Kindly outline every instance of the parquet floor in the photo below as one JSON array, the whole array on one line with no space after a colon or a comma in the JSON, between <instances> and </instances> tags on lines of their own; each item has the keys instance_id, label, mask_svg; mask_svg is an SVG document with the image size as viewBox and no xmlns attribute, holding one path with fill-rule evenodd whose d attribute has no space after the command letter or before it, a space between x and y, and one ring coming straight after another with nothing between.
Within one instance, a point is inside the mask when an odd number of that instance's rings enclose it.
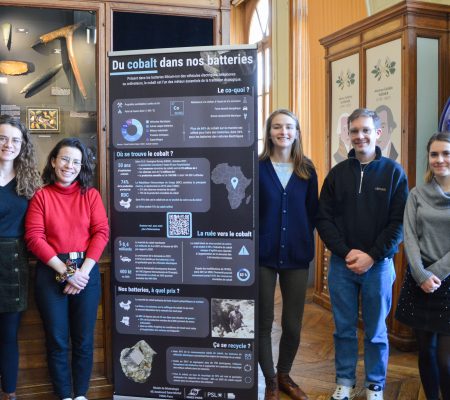
<instances>
[{"instance_id":1,"label":"parquet floor","mask_svg":"<svg viewBox=\"0 0 450 400\"><path fill-rule=\"evenodd\" d=\"M328 400L333 392L335 387L334 360L334 350L332 334L334 327L331 313L312 302L312 290L308 293L303 322L300 348L295 361L291 375L295 382L297 382L308 395L311 400ZM416 352L401 352L391 347L386 388L384 394L384 400L426 400L419 378ZM362 335L360 331L360 356L357 369L358 388L360 389L360 395L356 399L361 400L366 399L363 387L364 373L362 343ZM280 323L281 295L277 290L276 299L276 313L274 327L274 344L278 344L278 340L281 333ZM264 379L260 370L259 372L258 400L262 400L264 396ZM277 360L278 348L274 346L274 359ZM281 400L288 400L288 397L282 394Z\"/></svg>"}]
</instances>

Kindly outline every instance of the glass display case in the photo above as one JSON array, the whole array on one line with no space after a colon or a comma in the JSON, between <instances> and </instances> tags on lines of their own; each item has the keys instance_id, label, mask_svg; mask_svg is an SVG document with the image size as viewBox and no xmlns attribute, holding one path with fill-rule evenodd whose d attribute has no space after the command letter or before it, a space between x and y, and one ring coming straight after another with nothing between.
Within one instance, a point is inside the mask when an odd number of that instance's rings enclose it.
<instances>
[{"instance_id":1,"label":"glass display case","mask_svg":"<svg viewBox=\"0 0 450 400\"><path fill-rule=\"evenodd\" d=\"M37 152L38 168L42 171L48 154L57 142L65 137L78 137L89 147L98 161L98 149L104 146L104 138L100 138L99 94L104 92L99 76L104 63L103 46L98 44L103 32L98 27L102 29L103 9L99 3L89 2L31 1L27 3L4 1L0 4L0 114L12 115L26 125L31 134ZM19 334L20 359L17 392L19 397L25 399L53 399L51 384L46 366L46 352L43 326L34 302L34 268L31 260L31 278L28 310L24 313ZM109 359L108 318L110 318L108 297L109 283L109 262L106 254L100 262L103 294L98 309L98 318L95 336L95 354L90 393L90 398L107 398L112 396L111 369ZM100 189L102 168L98 165L94 185Z\"/></svg>"},{"instance_id":2,"label":"glass display case","mask_svg":"<svg viewBox=\"0 0 450 400\"><path fill-rule=\"evenodd\" d=\"M96 53L97 33L96 11L3 6L0 15L0 26L2 37L0 48L0 113L13 115L22 121L33 135L39 158L39 170L45 163L45 157L57 141L65 137L78 136L97 154L97 85L96 81L97 61Z\"/></svg>"}]
</instances>

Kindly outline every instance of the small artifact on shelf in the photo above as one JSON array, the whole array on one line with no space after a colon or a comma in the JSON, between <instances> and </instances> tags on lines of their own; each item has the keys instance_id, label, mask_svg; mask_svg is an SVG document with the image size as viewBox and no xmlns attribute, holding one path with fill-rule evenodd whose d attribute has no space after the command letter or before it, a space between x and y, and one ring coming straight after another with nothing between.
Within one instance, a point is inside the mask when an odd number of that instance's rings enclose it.
<instances>
[{"instance_id":1,"label":"small artifact on shelf","mask_svg":"<svg viewBox=\"0 0 450 400\"><path fill-rule=\"evenodd\" d=\"M20 61L4 60L5 61L0 61L0 74L9 75L19 75L24 74L28 72L28 64L24 62Z\"/></svg>"},{"instance_id":2,"label":"small artifact on shelf","mask_svg":"<svg viewBox=\"0 0 450 400\"><path fill-rule=\"evenodd\" d=\"M138 383L145 383L151 374L152 366L153 356L157 354L144 340L140 340L133 346L129 348L125 348L121 351L120 358L120 362L122 370L126 377Z\"/></svg>"},{"instance_id":3,"label":"small artifact on shelf","mask_svg":"<svg viewBox=\"0 0 450 400\"><path fill-rule=\"evenodd\" d=\"M29 114L29 125L31 130L57 130L58 126L58 119L57 110L30 109Z\"/></svg>"},{"instance_id":4,"label":"small artifact on shelf","mask_svg":"<svg viewBox=\"0 0 450 400\"><path fill-rule=\"evenodd\" d=\"M82 25L82 23L78 23L73 25L69 25L58 29L40 36L38 41L31 46L34 47L40 44L46 44L58 38L65 38L68 55L72 70L79 89L84 99L88 98L87 97L87 93L84 84L82 80L73 50L73 35L76 30Z\"/></svg>"},{"instance_id":5,"label":"small artifact on shelf","mask_svg":"<svg viewBox=\"0 0 450 400\"><path fill-rule=\"evenodd\" d=\"M23 93L27 94L32 92L37 88L54 76L62 67L63 65L64 64L60 63L49 69L43 74L36 78L25 86L19 93Z\"/></svg>"},{"instance_id":6,"label":"small artifact on shelf","mask_svg":"<svg viewBox=\"0 0 450 400\"><path fill-rule=\"evenodd\" d=\"M10 23L5 23L1 25L1 28L3 35L5 45L10 51L11 46L11 42L12 26Z\"/></svg>"}]
</instances>

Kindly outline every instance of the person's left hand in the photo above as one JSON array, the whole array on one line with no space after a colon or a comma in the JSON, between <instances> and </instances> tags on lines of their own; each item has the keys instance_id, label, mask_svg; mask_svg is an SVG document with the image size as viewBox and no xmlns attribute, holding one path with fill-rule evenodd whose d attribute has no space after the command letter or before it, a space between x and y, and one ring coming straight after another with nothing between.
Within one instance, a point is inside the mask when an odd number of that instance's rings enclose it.
<instances>
[{"instance_id":1,"label":"person's left hand","mask_svg":"<svg viewBox=\"0 0 450 400\"><path fill-rule=\"evenodd\" d=\"M432 293L436 290L441 286L441 281L437 276L433 275L425 281L420 285L421 289L426 293Z\"/></svg>"},{"instance_id":2,"label":"person's left hand","mask_svg":"<svg viewBox=\"0 0 450 400\"><path fill-rule=\"evenodd\" d=\"M345 258L346 264L349 269L355 273L360 275L366 272L373 266L374 262L373 258L366 253L357 249L352 249Z\"/></svg>"},{"instance_id":3,"label":"person's left hand","mask_svg":"<svg viewBox=\"0 0 450 400\"><path fill-rule=\"evenodd\" d=\"M81 292L85 287L90 277L86 272L80 269L77 269L74 274L67 281L67 283L63 291L63 293L68 294L77 294Z\"/></svg>"}]
</instances>

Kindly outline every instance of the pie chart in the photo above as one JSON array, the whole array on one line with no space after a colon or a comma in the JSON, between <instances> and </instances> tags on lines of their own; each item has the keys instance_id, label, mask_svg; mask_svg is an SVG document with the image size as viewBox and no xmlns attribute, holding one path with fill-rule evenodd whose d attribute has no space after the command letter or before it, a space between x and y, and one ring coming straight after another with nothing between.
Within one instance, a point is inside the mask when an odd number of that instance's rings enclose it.
<instances>
[{"instance_id":1,"label":"pie chart","mask_svg":"<svg viewBox=\"0 0 450 400\"><path fill-rule=\"evenodd\" d=\"M141 137L143 133L143 127L139 120L134 119L130 119L128 120L127 120L122 124L121 133L124 139L129 142L134 142L138 141Z\"/></svg>"}]
</instances>

